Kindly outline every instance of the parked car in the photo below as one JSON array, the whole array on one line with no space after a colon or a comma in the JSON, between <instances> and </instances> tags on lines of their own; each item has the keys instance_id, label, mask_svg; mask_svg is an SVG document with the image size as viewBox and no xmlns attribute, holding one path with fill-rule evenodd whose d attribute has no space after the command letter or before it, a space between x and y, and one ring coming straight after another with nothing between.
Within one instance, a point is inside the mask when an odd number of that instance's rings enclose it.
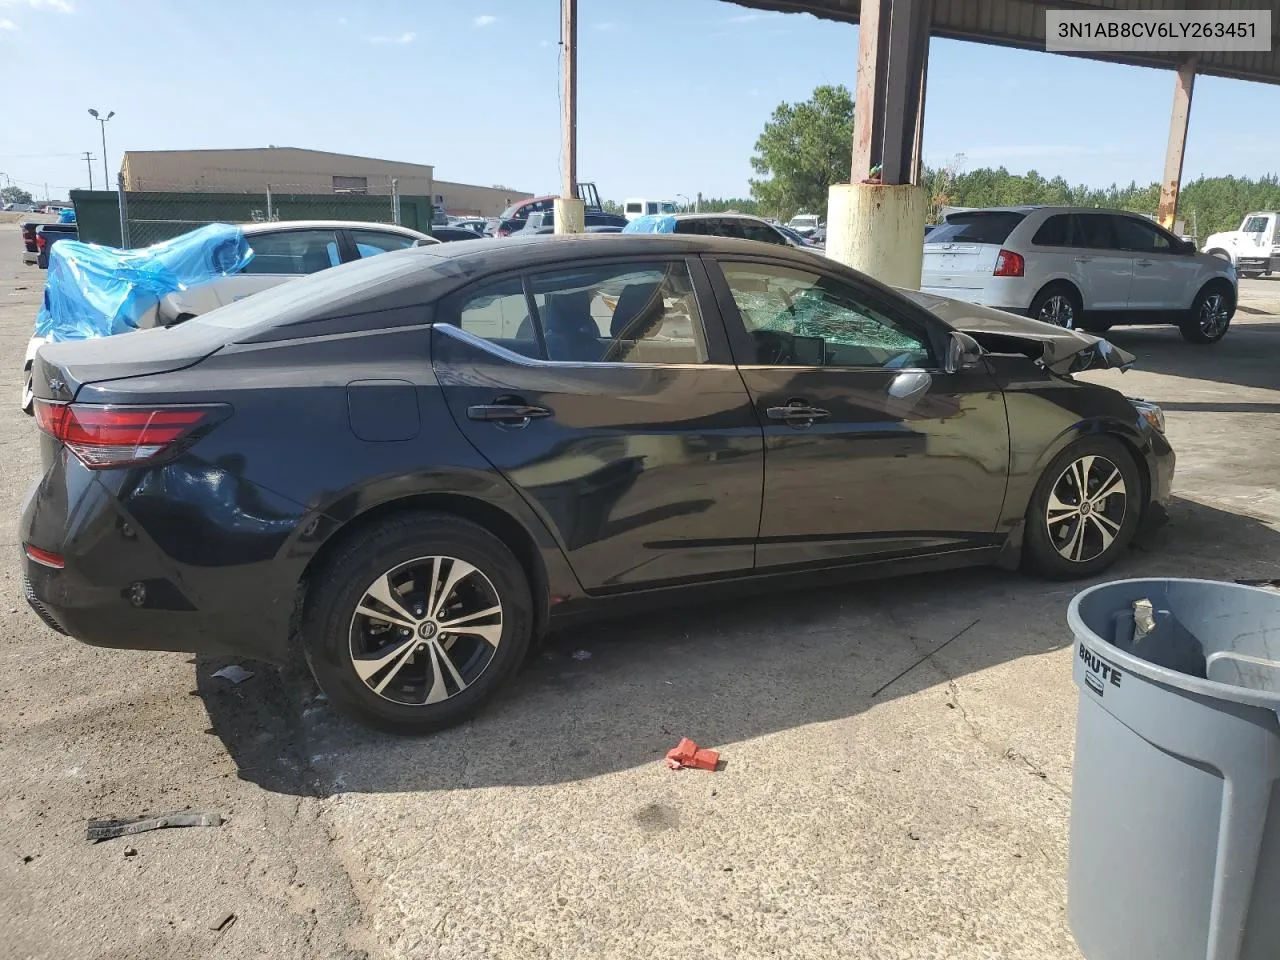
<instances>
[{"instance_id":1,"label":"parked car","mask_svg":"<svg viewBox=\"0 0 1280 960\"><path fill-rule=\"evenodd\" d=\"M807 249L811 246L809 241L780 226L770 224L762 218L744 214L724 213L690 214L686 213L671 216L639 218L633 221L624 232L652 232L724 237L735 239L745 239L772 244Z\"/></svg>"},{"instance_id":2,"label":"parked car","mask_svg":"<svg viewBox=\"0 0 1280 960\"><path fill-rule=\"evenodd\" d=\"M449 242L481 239L484 235L474 230L457 224L448 226L432 226L431 237L440 242Z\"/></svg>"},{"instance_id":3,"label":"parked car","mask_svg":"<svg viewBox=\"0 0 1280 960\"><path fill-rule=\"evenodd\" d=\"M793 217L787 224L792 230L804 237L809 237L818 230L821 225L820 217L816 215L801 214Z\"/></svg>"},{"instance_id":4,"label":"parked car","mask_svg":"<svg viewBox=\"0 0 1280 960\"><path fill-rule=\"evenodd\" d=\"M37 264L39 257L36 232L41 223L37 221L25 221L20 224L20 229L23 246L23 253L22 258L24 264L33 265Z\"/></svg>"},{"instance_id":5,"label":"parked car","mask_svg":"<svg viewBox=\"0 0 1280 960\"><path fill-rule=\"evenodd\" d=\"M509 236L522 230L529 216L535 213L553 213L556 196L543 196L528 199L509 205L498 217L487 221L485 228L486 236ZM598 191L594 183L588 182L578 182L576 186L577 196L584 201L586 212L604 213L603 208L600 202Z\"/></svg>"},{"instance_id":6,"label":"parked car","mask_svg":"<svg viewBox=\"0 0 1280 960\"><path fill-rule=\"evenodd\" d=\"M390 224L338 221L275 221L241 225L255 255L243 271L186 287L161 299L157 307L142 317L139 328L172 326L279 284L344 263L407 247L417 242L435 244L441 241L413 230ZM37 351L48 340L34 335L29 341L23 364L21 409L31 412L31 372ZM37 232L37 240L47 228L70 227L74 239L75 225L42 225ZM47 267L47 248L41 254Z\"/></svg>"},{"instance_id":7,"label":"parked car","mask_svg":"<svg viewBox=\"0 0 1280 960\"><path fill-rule=\"evenodd\" d=\"M623 213L626 220L630 221L646 215L668 215L677 213L678 207L674 201L653 200L641 198L626 198L623 204Z\"/></svg>"},{"instance_id":8,"label":"parked car","mask_svg":"<svg viewBox=\"0 0 1280 960\"><path fill-rule=\"evenodd\" d=\"M922 290L1024 314L1061 326L1103 332L1116 324L1174 323L1187 341L1199 344L1217 343L1227 332L1237 301L1236 273L1229 262L1202 253L1141 215L1091 208L1024 206L951 213L924 241Z\"/></svg>"},{"instance_id":9,"label":"parked car","mask_svg":"<svg viewBox=\"0 0 1280 960\"><path fill-rule=\"evenodd\" d=\"M469 229L477 233L483 234L488 221L484 218L480 217L458 217L451 220L449 226L459 228Z\"/></svg>"},{"instance_id":10,"label":"parked car","mask_svg":"<svg viewBox=\"0 0 1280 960\"><path fill-rule=\"evenodd\" d=\"M49 249L59 241L69 239L73 240L78 239L78 226L74 223L46 223L37 225L35 232L35 239L37 250L37 266L41 269L48 269Z\"/></svg>"},{"instance_id":11,"label":"parked car","mask_svg":"<svg viewBox=\"0 0 1280 960\"><path fill-rule=\"evenodd\" d=\"M1238 230L1213 234L1205 241L1204 252L1230 262L1235 266L1238 276L1250 278L1280 273L1280 211L1254 211L1244 217Z\"/></svg>"},{"instance_id":12,"label":"parked car","mask_svg":"<svg viewBox=\"0 0 1280 960\"><path fill-rule=\"evenodd\" d=\"M901 294L837 263L785 248L719 238L619 235L426 246L342 266L224 307L174 328L41 348L34 379L43 475L27 496L19 525L25 596L47 625L96 646L201 652L286 663L296 635L319 684L336 708L380 728L411 734L451 725L474 713L513 676L535 636L577 619L711 594L977 564L1030 567L1052 577L1094 577L1120 556L1140 525L1159 520L1175 463L1158 409L1070 375L1091 365L1129 364L1134 357L1093 336L938 297Z\"/></svg>"},{"instance_id":13,"label":"parked car","mask_svg":"<svg viewBox=\"0 0 1280 960\"><path fill-rule=\"evenodd\" d=\"M812 240L804 237L786 225L780 224L775 221L765 219L765 222L771 226L785 237L792 241L792 245L802 248L807 248L815 246Z\"/></svg>"},{"instance_id":14,"label":"parked car","mask_svg":"<svg viewBox=\"0 0 1280 960\"><path fill-rule=\"evenodd\" d=\"M512 236L523 236L528 234L549 233L554 232L555 220L553 211L545 211L531 214L519 231ZM627 222L626 218L620 215L586 210L584 214L584 226L588 231L594 228L607 227L621 231Z\"/></svg>"}]
</instances>

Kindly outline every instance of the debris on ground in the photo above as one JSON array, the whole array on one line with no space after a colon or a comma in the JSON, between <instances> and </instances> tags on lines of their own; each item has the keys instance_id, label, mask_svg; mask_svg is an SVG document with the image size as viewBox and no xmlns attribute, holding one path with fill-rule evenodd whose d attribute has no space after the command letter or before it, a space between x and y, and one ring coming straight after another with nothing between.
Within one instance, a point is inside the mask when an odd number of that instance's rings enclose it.
<instances>
[{"instance_id":1,"label":"debris on ground","mask_svg":"<svg viewBox=\"0 0 1280 960\"><path fill-rule=\"evenodd\" d=\"M591 652L583 649L575 650L571 655L572 659L580 661L590 659L592 655Z\"/></svg>"},{"instance_id":2,"label":"debris on ground","mask_svg":"<svg viewBox=\"0 0 1280 960\"><path fill-rule=\"evenodd\" d=\"M679 770L686 767L690 768L716 771L719 761L719 755L717 751L706 749L700 749L694 741L688 738L682 738L676 747L667 752L665 762L670 769Z\"/></svg>"},{"instance_id":3,"label":"debris on ground","mask_svg":"<svg viewBox=\"0 0 1280 960\"><path fill-rule=\"evenodd\" d=\"M225 822L219 813L213 812L204 812L179 811L152 817L142 817L129 819L89 820L87 828L87 840L94 842L166 828L179 827L219 827Z\"/></svg>"},{"instance_id":4,"label":"debris on ground","mask_svg":"<svg viewBox=\"0 0 1280 960\"><path fill-rule=\"evenodd\" d=\"M216 915L209 925L209 929L218 932L224 931L234 924L237 915L231 911L225 911Z\"/></svg>"},{"instance_id":5,"label":"debris on ground","mask_svg":"<svg viewBox=\"0 0 1280 960\"><path fill-rule=\"evenodd\" d=\"M123 853L126 858L132 857L136 856L138 852L137 849L131 846L126 846Z\"/></svg>"},{"instance_id":6,"label":"debris on ground","mask_svg":"<svg viewBox=\"0 0 1280 960\"><path fill-rule=\"evenodd\" d=\"M213 673L212 677L225 679L229 681L233 684L237 685L253 677L254 673L246 670L239 665L233 664L222 668Z\"/></svg>"}]
</instances>

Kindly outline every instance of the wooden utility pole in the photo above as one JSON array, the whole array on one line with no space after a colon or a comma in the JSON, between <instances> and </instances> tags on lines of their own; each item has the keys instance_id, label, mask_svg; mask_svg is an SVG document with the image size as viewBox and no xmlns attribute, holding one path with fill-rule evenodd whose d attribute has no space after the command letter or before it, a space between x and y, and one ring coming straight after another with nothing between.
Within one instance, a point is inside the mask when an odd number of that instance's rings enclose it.
<instances>
[{"instance_id":1,"label":"wooden utility pole","mask_svg":"<svg viewBox=\"0 0 1280 960\"><path fill-rule=\"evenodd\" d=\"M576 85L576 48L577 0L561 0L562 15L561 40L563 61L562 130L563 172L562 197L568 199L576 197L577 170L576 158L576 122L577 108Z\"/></svg>"}]
</instances>

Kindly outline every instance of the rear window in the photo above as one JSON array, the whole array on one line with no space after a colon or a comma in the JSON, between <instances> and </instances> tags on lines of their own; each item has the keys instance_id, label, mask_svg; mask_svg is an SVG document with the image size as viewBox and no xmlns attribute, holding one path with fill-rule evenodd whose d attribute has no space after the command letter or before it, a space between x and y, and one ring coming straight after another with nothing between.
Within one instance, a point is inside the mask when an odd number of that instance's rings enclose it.
<instances>
[{"instance_id":1,"label":"rear window","mask_svg":"<svg viewBox=\"0 0 1280 960\"><path fill-rule=\"evenodd\" d=\"M951 214L944 223L928 234L927 243L955 243L960 242L990 244L1003 244L1013 230L1026 217L1023 213L1007 211L986 211Z\"/></svg>"}]
</instances>

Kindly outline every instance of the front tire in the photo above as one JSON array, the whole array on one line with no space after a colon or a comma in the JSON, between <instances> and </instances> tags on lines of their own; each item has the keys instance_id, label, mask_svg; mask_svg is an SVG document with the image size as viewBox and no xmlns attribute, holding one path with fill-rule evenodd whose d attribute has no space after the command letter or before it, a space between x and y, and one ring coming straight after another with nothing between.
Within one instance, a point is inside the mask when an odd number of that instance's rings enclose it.
<instances>
[{"instance_id":1,"label":"front tire","mask_svg":"<svg viewBox=\"0 0 1280 960\"><path fill-rule=\"evenodd\" d=\"M1038 293L1032 302L1029 312L1031 318L1069 329L1074 329L1083 324L1083 311L1081 298L1076 290L1067 283L1051 283Z\"/></svg>"},{"instance_id":2,"label":"front tire","mask_svg":"<svg viewBox=\"0 0 1280 960\"><path fill-rule=\"evenodd\" d=\"M512 677L528 650L534 617L530 589L523 569L506 545L486 530L460 518L438 513L401 514L363 532L331 558L309 584L302 622L303 648L315 679L337 709L364 724L395 734L422 734L452 726L474 715Z\"/></svg>"},{"instance_id":3,"label":"front tire","mask_svg":"<svg viewBox=\"0 0 1280 960\"><path fill-rule=\"evenodd\" d=\"M1179 327L1182 337L1188 342L1201 345L1216 343L1225 336L1235 309L1234 296L1224 283L1211 283L1200 291Z\"/></svg>"},{"instance_id":4,"label":"front tire","mask_svg":"<svg viewBox=\"0 0 1280 960\"><path fill-rule=\"evenodd\" d=\"M1130 543L1138 527L1142 506L1143 487L1135 459L1124 444L1110 436L1089 436L1070 445L1052 460L1039 480L1026 513L1026 564L1041 575L1055 579L1072 579L1092 576L1110 566Z\"/></svg>"}]
</instances>

